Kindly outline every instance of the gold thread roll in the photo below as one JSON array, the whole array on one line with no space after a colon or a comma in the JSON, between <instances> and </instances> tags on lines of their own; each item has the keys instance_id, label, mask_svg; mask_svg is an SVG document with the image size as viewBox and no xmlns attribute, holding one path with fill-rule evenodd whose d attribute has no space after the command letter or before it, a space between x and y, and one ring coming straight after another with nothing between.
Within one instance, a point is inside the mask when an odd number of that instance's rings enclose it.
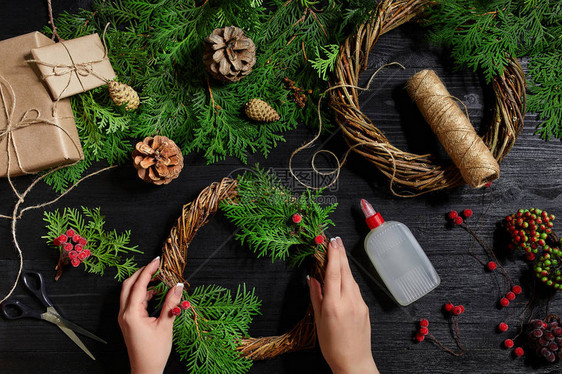
<instances>
[{"instance_id":1,"label":"gold thread roll","mask_svg":"<svg viewBox=\"0 0 562 374\"><path fill-rule=\"evenodd\" d=\"M406 89L411 98L415 101L420 111L459 170L465 182L474 188L479 188L499 177L500 171L498 163L486 145L478 135L467 117L433 70L423 70L412 76L406 84Z\"/></svg>"}]
</instances>

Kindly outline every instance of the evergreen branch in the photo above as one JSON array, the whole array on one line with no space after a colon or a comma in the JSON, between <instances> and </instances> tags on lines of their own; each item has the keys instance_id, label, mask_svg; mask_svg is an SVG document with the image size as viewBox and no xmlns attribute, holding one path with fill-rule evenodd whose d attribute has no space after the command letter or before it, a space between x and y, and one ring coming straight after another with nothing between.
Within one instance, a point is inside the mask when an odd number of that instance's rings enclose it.
<instances>
[{"instance_id":1,"label":"evergreen branch","mask_svg":"<svg viewBox=\"0 0 562 374\"><path fill-rule=\"evenodd\" d=\"M314 192L308 191L298 196L294 196L290 190L282 185L280 181L270 173L258 168L238 177L238 195L235 201L226 201L221 204L221 208L225 213L226 217L240 228L240 233L236 235L237 239L246 244L260 257L265 256L271 257L272 261L289 259L292 264L300 264L305 257L315 252L314 238L322 233L328 226L333 224L328 215L336 209L336 203L322 208L316 201L322 191ZM299 225L292 222L291 217L297 213L303 218Z\"/></svg>"},{"instance_id":2,"label":"evergreen branch","mask_svg":"<svg viewBox=\"0 0 562 374\"><path fill-rule=\"evenodd\" d=\"M44 212L44 219L48 233L43 236L49 246L57 248L63 258L66 254L62 248L53 244L55 239L70 229L88 241L83 250L90 250L91 256L82 261L87 272L103 275L106 269L115 266L116 272L115 278L122 281L130 276L138 269L138 265L134 262L134 257L125 257L133 252L142 253L136 246L129 246L130 238L130 232L119 234L114 230L110 231L104 230L105 218L101 213L100 208L90 209L82 206L82 213L78 209L64 208L60 213L58 209L52 212Z\"/></svg>"}]
</instances>

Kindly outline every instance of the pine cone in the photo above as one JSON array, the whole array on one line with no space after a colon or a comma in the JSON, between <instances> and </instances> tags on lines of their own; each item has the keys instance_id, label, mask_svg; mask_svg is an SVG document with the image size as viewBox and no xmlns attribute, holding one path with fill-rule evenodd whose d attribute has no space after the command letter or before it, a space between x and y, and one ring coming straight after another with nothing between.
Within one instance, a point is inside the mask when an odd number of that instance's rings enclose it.
<instances>
[{"instance_id":1,"label":"pine cone","mask_svg":"<svg viewBox=\"0 0 562 374\"><path fill-rule=\"evenodd\" d=\"M168 184L174 179L178 177L183 167L183 157L180 149L173 141L166 137L158 135L154 137L147 137L141 142L137 143L132 155L134 161L134 165L138 172L138 176L146 182L153 183L157 185Z\"/></svg>"},{"instance_id":2,"label":"pine cone","mask_svg":"<svg viewBox=\"0 0 562 374\"><path fill-rule=\"evenodd\" d=\"M249 101L246 105L245 110L246 115L251 119L258 122L272 122L276 121L280 119L280 117L276 110L270 106L267 102L263 101L264 100L254 98Z\"/></svg>"},{"instance_id":3,"label":"pine cone","mask_svg":"<svg viewBox=\"0 0 562 374\"><path fill-rule=\"evenodd\" d=\"M239 80L250 73L256 61L255 54L255 46L253 41L245 35L243 30L235 26L215 29L205 40L205 51L203 57L207 72L212 75L215 79L234 82Z\"/></svg>"},{"instance_id":4,"label":"pine cone","mask_svg":"<svg viewBox=\"0 0 562 374\"><path fill-rule=\"evenodd\" d=\"M137 93L133 88L126 84L113 80L108 83L109 94L115 104L119 106L126 104L125 110L133 110L137 109L140 103L139 97Z\"/></svg>"}]
</instances>

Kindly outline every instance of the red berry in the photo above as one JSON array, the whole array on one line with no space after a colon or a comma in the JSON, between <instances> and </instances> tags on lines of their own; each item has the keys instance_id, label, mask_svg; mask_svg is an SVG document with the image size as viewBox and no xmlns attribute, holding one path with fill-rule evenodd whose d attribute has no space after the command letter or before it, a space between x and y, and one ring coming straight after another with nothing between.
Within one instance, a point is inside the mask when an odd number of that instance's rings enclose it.
<instances>
[{"instance_id":1,"label":"red berry","mask_svg":"<svg viewBox=\"0 0 562 374\"><path fill-rule=\"evenodd\" d=\"M462 308L459 306L455 306L452 311L452 314L457 316L461 314L462 312Z\"/></svg>"},{"instance_id":2,"label":"red berry","mask_svg":"<svg viewBox=\"0 0 562 374\"><path fill-rule=\"evenodd\" d=\"M421 334L423 333L418 332L417 334L416 332L415 339L417 342L421 342L425 339L425 335Z\"/></svg>"},{"instance_id":3,"label":"red berry","mask_svg":"<svg viewBox=\"0 0 562 374\"><path fill-rule=\"evenodd\" d=\"M315 244L318 245L322 244L324 241L324 237L321 235L317 235L314 240Z\"/></svg>"},{"instance_id":4,"label":"red berry","mask_svg":"<svg viewBox=\"0 0 562 374\"><path fill-rule=\"evenodd\" d=\"M73 250L73 245L70 243L64 243L63 248L65 251L69 252Z\"/></svg>"},{"instance_id":5,"label":"red berry","mask_svg":"<svg viewBox=\"0 0 562 374\"><path fill-rule=\"evenodd\" d=\"M292 219L293 223L297 224L301 222L302 220L302 216L300 214L296 213L292 216Z\"/></svg>"},{"instance_id":6,"label":"red berry","mask_svg":"<svg viewBox=\"0 0 562 374\"><path fill-rule=\"evenodd\" d=\"M81 262L82 261L87 257L85 253L86 252L81 252L78 254L78 258Z\"/></svg>"},{"instance_id":7,"label":"red berry","mask_svg":"<svg viewBox=\"0 0 562 374\"><path fill-rule=\"evenodd\" d=\"M463 305L458 305L459 309L460 307L461 313L461 314L465 312L465 309Z\"/></svg>"},{"instance_id":8,"label":"red berry","mask_svg":"<svg viewBox=\"0 0 562 374\"><path fill-rule=\"evenodd\" d=\"M457 211L452 210L448 213L448 217L453 220L457 217L458 217L458 215Z\"/></svg>"},{"instance_id":9,"label":"red berry","mask_svg":"<svg viewBox=\"0 0 562 374\"><path fill-rule=\"evenodd\" d=\"M78 243L81 238L81 236L77 234L76 234L72 237L72 241L75 243Z\"/></svg>"},{"instance_id":10,"label":"red berry","mask_svg":"<svg viewBox=\"0 0 562 374\"><path fill-rule=\"evenodd\" d=\"M171 313L172 315L177 316L181 314L181 308L177 306L173 308L172 307Z\"/></svg>"},{"instance_id":11,"label":"red berry","mask_svg":"<svg viewBox=\"0 0 562 374\"><path fill-rule=\"evenodd\" d=\"M56 246L59 246L63 244L63 242L58 239L60 238L56 238L53 240L53 244Z\"/></svg>"},{"instance_id":12,"label":"red berry","mask_svg":"<svg viewBox=\"0 0 562 374\"><path fill-rule=\"evenodd\" d=\"M470 209L465 209L463 212L463 216L466 218L468 218L472 216L473 214L472 210Z\"/></svg>"},{"instance_id":13,"label":"red berry","mask_svg":"<svg viewBox=\"0 0 562 374\"><path fill-rule=\"evenodd\" d=\"M487 266L488 270L493 271L497 268L497 266L495 262L491 261L489 262L488 262Z\"/></svg>"},{"instance_id":14,"label":"red berry","mask_svg":"<svg viewBox=\"0 0 562 374\"><path fill-rule=\"evenodd\" d=\"M82 252L85 253L86 258L90 256L91 254L90 250L86 249Z\"/></svg>"},{"instance_id":15,"label":"red berry","mask_svg":"<svg viewBox=\"0 0 562 374\"><path fill-rule=\"evenodd\" d=\"M182 309L184 309L185 310L190 308L191 306L190 302L186 300L182 301L180 305Z\"/></svg>"},{"instance_id":16,"label":"red berry","mask_svg":"<svg viewBox=\"0 0 562 374\"><path fill-rule=\"evenodd\" d=\"M87 243L87 239L86 239L82 237L78 242L78 244L81 244L79 245L85 246Z\"/></svg>"},{"instance_id":17,"label":"red berry","mask_svg":"<svg viewBox=\"0 0 562 374\"><path fill-rule=\"evenodd\" d=\"M514 345L514 343L512 339L505 339L503 343L506 348L512 348Z\"/></svg>"},{"instance_id":18,"label":"red berry","mask_svg":"<svg viewBox=\"0 0 562 374\"><path fill-rule=\"evenodd\" d=\"M462 217L458 216L460 217L456 217L453 222L455 223L453 224L460 225L464 222L463 221Z\"/></svg>"},{"instance_id":19,"label":"red berry","mask_svg":"<svg viewBox=\"0 0 562 374\"><path fill-rule=\"evenodd\" d=\"M79 244L76 244L74 247L74 248L77 252L81 252L83 250L83 246Z\"/></svg>"},{"instance_id":20,"label":"red berry","mask_svg":"<svg viewBox=\"0 0 562 374\"><path fill-rule=\"evenodd\" d=\"M66 233L66 236L72 238L75 234L74 230L70 229L68 229Z\"/></svg>"},{"instance_id":21,"label":"red berry","mask_svg":"<svg viewBox=\"0 0 562 374\"><path fill-rule=\"evenodd\" d=\"M426 327L422 327L419 329L419 333L424 334L422 335L427 335L429 332L428 328Z\"/></svg>"},{"instance_id":22,"label":"red berry","mask_svg":"<svg viewBox=\"0 0 562 374\"><path fill-rule=\"evenodd\" d=\"M68 239L68 237L66 235L62 234L57 238L63 243L65 243Z\"/></svg>"},{"instance_id":23,"label":"red berry","mask_svg":"<svg viewBox=\"0 0 562 374\"><path fill-rule=\"evenodd\" d=\"M78 267L80 263L80 260L77 258L75 258L71 260L71 265L74 267Z\"/></svg>"},{"instance_id":24,"label":"red berry","mask_svg":"<svg viewBox=\"0 0 562 374\"><path fill-rule=\"evenodd\" d=\"M429 321L426 319L421 319L419 323L421 327L428 327L429 325Z\"/></svg>"},{"instance_id":25,"label":"red berry","mask_svg":"<svg viewBox=\"0 0 562 374\"><path fill-rule=\"evenodd\" d=\"M510 291L511 292L507 292L505 296L509 301L513 301L516 297L515 293L514 293Z\"/></svg>"},{"instance_id":26,"label":"red berry","mask_svg":"<svg viewBox=\"0 0 562 374\"><path fill-rule=\"evenodd\" d=\"M454 309L454 305L452 303L448 302L449 303L444 304L444 309L446 312L450 312Z\"/></svg>"},{"instance_id":27,"label":"red berry","mask_svg":"<svg viewBox=\"0 0 562 374\"><path fill-rule=\"evenodd\" d=\"M526 255L526 259L529 261L534 261L535 259L536 258L534 253L527 253Z\"/></svg>"},{"instance_id":28,"label":"red berry","mask_svg":"<svg viewBox=\"0 0 562 374\"><path fill-rule=\"evenodd\" d=\"M68 255L70 259L74 259L78 257L78 252L74 251L70 251L68 254Z\"/></svg>"},{"instance_id":29,"label":"red berry","mask_svg":"<svg viewBox=\"0 0 562 374\"><path fill-rule=\"evenodd\" d=\"M524 352L523 348L519 347L518 347L514 349L514 352L515 356L519 357L523 356Z\"/></svg>"},{"instance_id":30,"label":"red berry","mask_svg":"<svg viewBox=\"0 0 562 374\"><path fill-rule=\"evenodd\" d=\"M491 187L492 183L493 182L489 182L485 184L485 187Z\"/></svg>"},{"instance_id":31,"label":"red berry","mask_svg":"<svg viewBox=\"0 0 562 374\"><path fill-rule=\"evenodd\" d=\"M500 332L504 332L508 330L508 326L505 322L501 322L500 324L499 322L498 329Z\"/></svg>"},{"instance_id":32,"label":"red berry","mask_svg":"<svg viewBox=\"0 0 562 374\"><path fill-rule=\"evenodd\" d=\"M521 286L517 285L514 285L512 288L512 292L517 295L521 293L522 291L522 290Z\"/></svg>"},{"instance_id":33,"label":"red berry","mask_svg":"<svg viewBox=\"0 0 562 374\"><path fill-rule=\"evenodd\" d=\"M500 299L500 305L503 307L507 307L509 304L510 303L508 299L504 297Z\"/></svg>"}]
</instances>

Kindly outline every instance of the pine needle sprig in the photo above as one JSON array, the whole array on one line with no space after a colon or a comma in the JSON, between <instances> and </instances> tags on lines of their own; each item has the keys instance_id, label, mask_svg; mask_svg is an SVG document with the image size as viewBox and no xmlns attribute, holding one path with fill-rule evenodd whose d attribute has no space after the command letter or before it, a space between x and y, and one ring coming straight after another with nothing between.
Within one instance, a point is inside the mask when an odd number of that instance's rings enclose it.
<instances>
[{"instance_id":1,"label":"pine needle sprig","mask_svg":"<svg viewBox=\"0 0 562 374\"><path fill-rule=\"evenodd\" d=\"M89 249L92 255L83 261L86 271L103 276L107 268L113 267L116 271L115 279L122 281L130 276L138 269L138 265L134 262L134 256L127 257L132 253L143 253L134 246L130 246L130 230L119 234L115 231L105 231L105 218L101 213L100 208L90 209L82 206L81 212L77 209L65 208L61 211L44 212L44 219L48 233L42 236L50 247L56 247L62 255L63 249L53 244L54 239L64 233L70 228L88 241L84 249Z\"/></svg>"}]
</instances>

